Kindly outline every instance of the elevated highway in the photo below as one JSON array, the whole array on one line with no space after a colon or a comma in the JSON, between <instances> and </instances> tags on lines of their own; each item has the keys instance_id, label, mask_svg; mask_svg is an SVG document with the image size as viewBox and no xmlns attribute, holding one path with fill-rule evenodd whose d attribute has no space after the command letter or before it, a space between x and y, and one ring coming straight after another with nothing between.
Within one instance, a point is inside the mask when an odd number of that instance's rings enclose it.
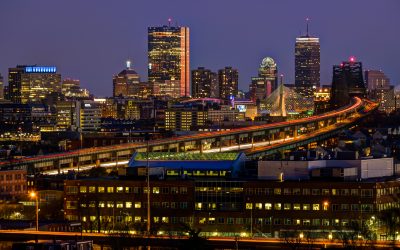
<instances>
[{"instance_id":1,"label":"elevated highway","mask_svg":"<svg viewBox=\"0 0 400 250\"><path fill-rule=\"evenodd\" d=\"M117 241L120 246L131 247L145 246L160 247L168 246L175 249L185 244L189 239L187 236L148 236L136 235L124 232L117 234L91 233L69 232L37 231L21 230L0 230L0 242L36 241L43 240L92 240L94 244L110 246ZM291 239L256 237L252 238L244 237L210 237L205 244L212 249L268 249L292 249L295 245L299 248L315 249L330 248L343 248L343 241L339 240L317 239L311 239L289 238ZM396 249L400 246L397 242L380 240L376 241L366 241L361 239L352 244L360 247L356 249Z\"/></svg>"},{"instance_id":2,"label":"elevated highway","mask_svg":"<svg viewBox=\"0 0 400 250\"><path fill-rule=\"evenodd\" d=\"M186 152L193 151L206 153L210 152L232 150L245 150L250 157L257 158L288 147L296 147L337 133L342 129L353 125L378 107L377 103L355 97L349 105L333 111L322 114L300 119L241 128L224 131L205 132L190 135L138 143L130 143L101 147L96 147L60 153L28 157L0 162L0 168L26 168L29 173L58 173L72 169L83 169L95 166L103 166L107 167L119 165L126 165L131 156L135 151L142 152L164 152Z\"/></svg>"}]
</instances>

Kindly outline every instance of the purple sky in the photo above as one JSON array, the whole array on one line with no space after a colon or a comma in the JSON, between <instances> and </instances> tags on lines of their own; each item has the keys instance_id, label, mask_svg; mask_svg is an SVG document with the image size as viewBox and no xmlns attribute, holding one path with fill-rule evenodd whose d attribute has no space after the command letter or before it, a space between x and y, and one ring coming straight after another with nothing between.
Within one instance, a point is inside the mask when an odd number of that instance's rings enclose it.
<instances>
[{"instance_id":1,"label":"purple sky","mask_svg":"<svg viewBox=\"0 0 400 250\"><path fill-rule=\"evenodd\" d=\"M400 69L399 65L400 53L400 0L338 0L332 1L310 0L303 1L283 0L208 0L204 1L176 0L67 0L63 1L45 0L32 1L20 0L0 0L0 73L6 78L9 67L22 64L56 65L63 76L81 79L81 85L97 95L110 97L112 88L112 75L123 69L127 58L132 58L134 67L139 73L144 81L147 77L147 27L166 24L169 17L182 26L190 26L191 38L191 69L203 66L215 70L229 65L239 69L239 88L247 91L251 76L256 76L259 64L263 57L270 56L276 60L280 73L285 74L285 82L294 83L294 38L305 31L305 18L309 16L311 34L320 37L321 47L321 83L331 83L332 64L337 64L353 55L363 62L364 69L381 69L390 77L392 84L400 84Z\"/></svg>"}]
</instances>

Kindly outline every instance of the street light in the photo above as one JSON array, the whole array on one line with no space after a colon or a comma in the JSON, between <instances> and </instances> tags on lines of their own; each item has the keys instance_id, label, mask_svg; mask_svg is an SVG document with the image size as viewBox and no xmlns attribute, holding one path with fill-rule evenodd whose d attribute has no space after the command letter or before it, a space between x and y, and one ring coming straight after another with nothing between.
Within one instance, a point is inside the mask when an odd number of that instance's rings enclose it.
<instances>
[{"instance_id":1,"label":"street light","mask_svg":"<svg viewBox=\"0 0 400 250\"><path fill-rule=\"evenodd\" d=\"M29 194L32 199L35 199L35 204L36 220L36 231L39 231L38 215L38 209L39 211L38 204L38 195L35 191L31 191L30 194Z\"/></svg>"}]
</instances>

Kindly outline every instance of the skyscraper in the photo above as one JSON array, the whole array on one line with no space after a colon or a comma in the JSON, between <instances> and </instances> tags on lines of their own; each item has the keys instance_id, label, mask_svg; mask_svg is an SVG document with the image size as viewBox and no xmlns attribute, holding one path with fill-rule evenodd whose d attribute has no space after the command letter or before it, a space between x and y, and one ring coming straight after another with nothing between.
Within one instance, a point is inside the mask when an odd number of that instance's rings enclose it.
<instances>
[{"instance_id":1,"label":"skyscraper","mask_svg":"<svg viewBox=\"0 0 400 250\"><path fill-rule=\"evenodd\" d=\"M113 96L115 97L119 96L126 97L133 97L137 91L135 89L139 88L140 78L139 74L134 70L131 67L131 62L127 61L126 69L123 70L118 74L113 77Z\"/></svg>"},{"instance_id":2,"label":"skyscraper","mask_svg":"<svg viewBox=\"0 0 400 250\"><path fill-rule=\"evenodd\" d=\"M296 38L295 49L295 87L307 98L313 98L313 94L316 88L320 86L320 47L319 38L310 36L308 30L308 18L307 21L307 32L305 36L301 36Z\"/></svg>"},{"instance_id":3,"label":"skyscraper","mask_svg":"<svg viewBox=\"0 0 400 250\"><path fill-rule=\"evenodd\" d=\"M9 96L11 101L17 103L40 102L48 95L52 93L61 93L61 75L57 71L56 66L39 66L35 65L31 66L19 65L15 68L9 68Z\"/></svg>"},{"instance_id":4,"label":"skyscraper","mask_svg":"<svg viewBox=\"0 0 400 250\"><path fill-rule=\"evenodd\" d=\"M257 104L266 99L277 87L277 66L274 60L269 57L267 57L262 60L262 62L258 71L258 77L251 77L252 82L250 86L250 95L253 102L257 102Z\"/></svg>"},{"instance_id":5,"label":"skyscraper","mask_svg":"<svg viewBox=\"0 0 400 250\"><path fill-rule=\"evenodd\" d=\"M214 97L212 93L213 87L217 85L217 74L208 69L206 69L203 67L198 67L198 69L194 70L192 70L192 96L195 98L199 98Z\"/></svg>"},{"instance_id":6,"label":"skyscraper","mask_svg":"<svg viewBox=\"0 0 400 250\"><path fill-rule=\"evenodd\" d=\"M365 81L368 88L368 97L379 102L380 103L379 110L389 113L395 110L396 103L395 96L394 86L390 85L390 79L385 75L383 71L379 70L365 70Z\"/></svg>"},{"instance_id":7,"label":"skyscraper","mask_svg":"<svg viewBox=\"0 0 400 250\"><path fill-rule=\"evenodd\" d=\"M224 69L220 69L218 72L219 95L221 99L229 100L231 96L236 97L238 93L238 70L231 67L225 67Z\"/></svg>"},{"instance_id":8,"label":"skyscraper","mask_svg":"<svg viewBox=\"0 0 400 250\"><path fill-rule=\"evenodd\" d=\"M189 38L189 27L175 27L168 25L169 26L155 27L148 27L148 78L150 82L169 81L180 80L180 96L190 96L190 67L189 63L190 59Z\"/></svg>"},{"instance_id":9,"label":"skyscraper","mask_svg":"<svg viewBox=\"0 0 400 250\"><path fill-rule=\"evenodd\" d=\"M332 82L331 97L330 101L331 105L331 109L335 109L349 104L351 96L365 96L366 90L363 78L362 63L356 61L354 57L350 57L349 61L343 62L339 65L333 65L333 77Z\"/></svg>"}]
</instances>

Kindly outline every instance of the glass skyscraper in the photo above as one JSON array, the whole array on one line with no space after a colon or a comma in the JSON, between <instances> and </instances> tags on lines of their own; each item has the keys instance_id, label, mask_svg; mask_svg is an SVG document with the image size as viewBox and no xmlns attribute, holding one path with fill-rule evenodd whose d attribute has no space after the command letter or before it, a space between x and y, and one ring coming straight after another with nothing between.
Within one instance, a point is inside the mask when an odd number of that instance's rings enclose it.
<instances>
[{"instance_id":1,"label":"glass skyscraper","mask_svg":"<svg viewBox=\"0 0 400 250\"><path fill-rule=\"evenodd\" d=\"M35 65L31 66L19 65L15 68L9 68L9 76L8 80L9 84L9 96L11 101L17 103L40 102L44 99L50 94L56 92L61 94L61 75L57 71L56 66L37 66Z\"/></svg>"},{"instance_id":2,"label":"glass skyscraper","mask_svg":"<svg viewBox=\"0 0 400 250\"><path fill-rule=\"evenodd\" d=\"M308 33L308 25L307 28L307 35L296 38L295 49L295 86L298 90L301 93L307 98L313 98L315 89L320 86L320 47L319 38L311 37Z\"/></svg>"},{"instance_id":3,"label":"glass skyscraper","mask_svg":"<svg viewBox=\"0 0 400 250\"><path fill-rule=\"evenodd\" d=\"M148 80L151 82L162 82L171 80L175 81L180 80L180 96L190 96L190 67L189 63L190 59L189 38L189 27L175 27L168 25L169 26L155 27L148 27Z\"/></svg>"}]
</instances>

